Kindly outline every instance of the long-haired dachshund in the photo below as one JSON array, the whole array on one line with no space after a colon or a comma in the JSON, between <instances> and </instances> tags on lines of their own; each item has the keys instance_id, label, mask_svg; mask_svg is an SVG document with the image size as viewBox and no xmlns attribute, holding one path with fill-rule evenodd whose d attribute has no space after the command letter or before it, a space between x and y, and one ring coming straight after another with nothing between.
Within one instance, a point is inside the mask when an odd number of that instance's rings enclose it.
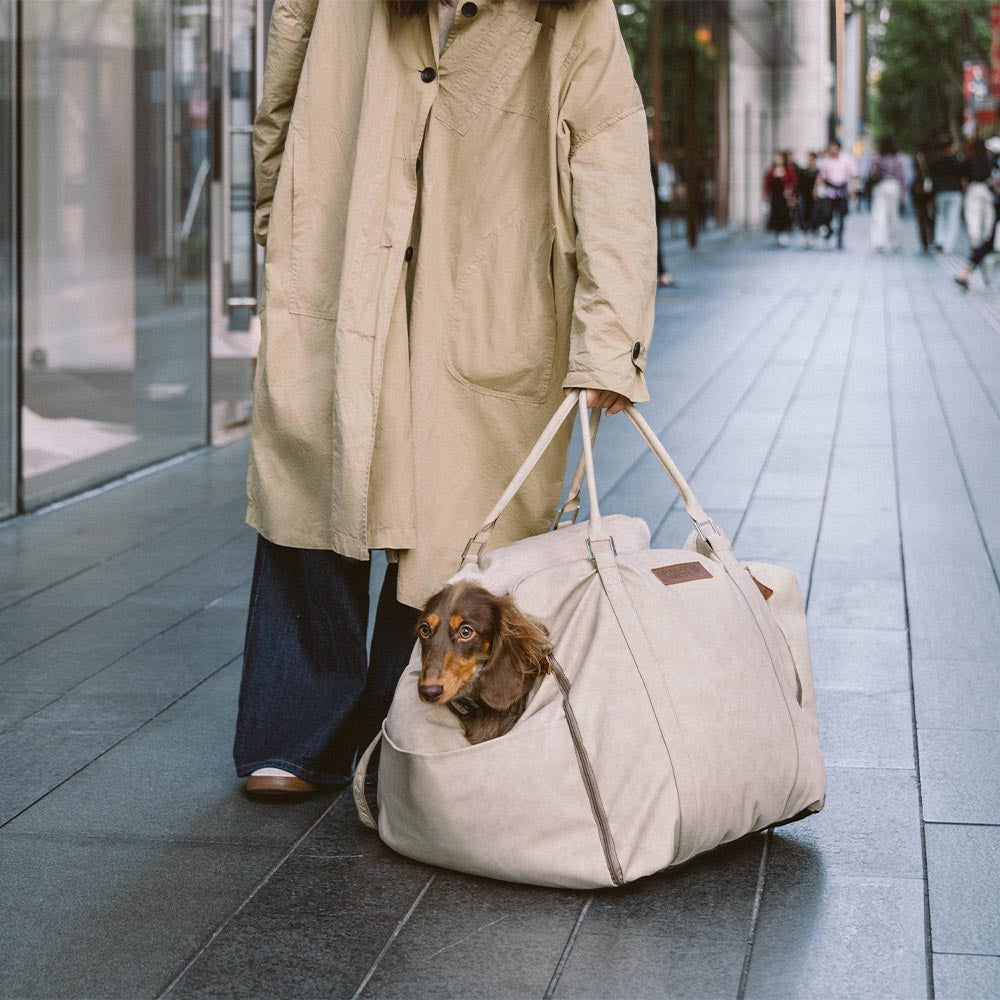
<instances>
[{"instance_id":1,"label":"long-haired dachshund","mask_svg":"<svg viewBox=\"0 0 1000 1000\"><path fill-rule=\"evenodd\" d=\"M552 646L543 627L523 614L509 596L498 597L477 584L462 581L448 586L429 599L415 627L421 646L421 668L418 684L419 697L426 702L446 706L460 717L468 741L473 745L502 736L510 730L524 711L529 693L537 678L548 671Z\"/></svg>"}]
</instances>

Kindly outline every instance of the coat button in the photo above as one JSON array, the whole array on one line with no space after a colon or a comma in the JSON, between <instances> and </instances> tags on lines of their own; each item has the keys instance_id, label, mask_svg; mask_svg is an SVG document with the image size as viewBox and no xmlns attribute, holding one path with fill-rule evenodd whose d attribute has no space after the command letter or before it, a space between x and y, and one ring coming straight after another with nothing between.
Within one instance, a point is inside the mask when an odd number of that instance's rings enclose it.
<instances>
[{"instance_id":1,"label":"coat button","mask_svg":"<svg viewBox=\"0 0 1000 1000\"><path fill-rule=\"evenodd\" d=\"M424 67L421 71L420 75L422 80L428 83L433 81L437 75L436 70L432 67Z\"/></svg>"},{"instance_id":2,"label":"coat button","mask_svg":"<svg viewBox=\"0 0 1000 1000\"><path fill-rule=\"evenodd\" d=\"M641 342L635 342L633 346L632 352L632 356L633 362L639 358L641 351Z\"/></svg>"},{"instance_id":3,"label":"coat button","mask_svg":"<svg viewBox=\"0 0 1000 1000\"><path fill-rule=\"evenodd\" d=\"M409 262L412 258L414 251L412 246L408 246L405 251L404 256L404 260Z\"/></svg>"},{"instance_id":4,"label":"coat button","mask_svg":"<svg viewBox=\"0 0 1000 1000\"><path fill-rule=\"evenodd\" d=\"M462 15L468 18L475 16L478 10L477 4L473 2L466 2L462 5L461 10Z\"/></svg>"}]
</instances>

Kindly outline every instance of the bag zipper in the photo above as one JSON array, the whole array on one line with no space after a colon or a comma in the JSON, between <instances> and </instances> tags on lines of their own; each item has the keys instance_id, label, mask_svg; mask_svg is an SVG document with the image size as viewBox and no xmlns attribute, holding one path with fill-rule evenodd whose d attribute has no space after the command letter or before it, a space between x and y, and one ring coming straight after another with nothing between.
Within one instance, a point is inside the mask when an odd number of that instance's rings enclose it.
<instances>
[{"instance_id":1,"label":"bag zipper","mask_svg":"<svg viewBox=\"0 0 1000 1000\"><path fill-rule=\"evenodd\" d=\"M595 775L584 745L578 723L570 701L570 682L554 656L549 656L553 674L563 695L564 712L577 758L581 776L587 793L598 832L610 877L614 885L621 886L625 884L624 878Z\"/></svg>"}]
</instances>

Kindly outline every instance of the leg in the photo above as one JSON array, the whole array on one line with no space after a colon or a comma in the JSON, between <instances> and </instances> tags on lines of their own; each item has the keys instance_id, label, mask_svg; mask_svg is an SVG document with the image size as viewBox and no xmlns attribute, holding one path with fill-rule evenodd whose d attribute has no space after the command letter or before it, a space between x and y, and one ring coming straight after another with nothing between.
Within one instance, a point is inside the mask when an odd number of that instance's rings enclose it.
<instances>
[{"instance_id":1,"label":"leg","mask_svg":"<svg viewBox=\"0 0 1000 1000\"><path fill-rule=\"evenodd\" d=\"M365 684L369 562L349 559L327 550L308 550L278 546L259 535L247 628L234 753L238 776L245 777L261 767L277 767L317 784L340 784L350 779L356 746L350 735Z\"/></svg>"},{"instance_id":2,"label":"leg","mask_svg":"<svg viewBox=\"0 0 1000 1000\"><path fill-rule=\"evenodd\" d=\"M362 702L357 719L357 745L360 752L369 744L378 731L387 713L398 682L407 666L416 640L415 629L420 610L399 603L396 599L397 564L389 563L380 593L372 639L368 673Z\"/></svg>"}]
</instances>

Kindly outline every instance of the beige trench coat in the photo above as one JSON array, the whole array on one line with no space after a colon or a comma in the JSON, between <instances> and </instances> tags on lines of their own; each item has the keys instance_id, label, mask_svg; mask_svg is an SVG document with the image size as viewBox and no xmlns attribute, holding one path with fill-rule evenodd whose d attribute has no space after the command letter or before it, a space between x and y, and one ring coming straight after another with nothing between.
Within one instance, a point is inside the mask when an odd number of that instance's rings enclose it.
<instances>
[{"instance_id":1,"label":"beige trench coat","mask_svg":"<svg viewBox=\"0 0 1000 1000\"><path fill-rule=\"evenodd\" d=\"M253 133L256 174L255 238L265 247L261 345L255 387L246 520L277 545L333 550L359 560L380 547L399 557L398 600L418 608L458 566L463 549L561 400L564 385L612 389L637 402L648 399L643 376L654 315L657 239L644 110L611 0L584 0L570 11L532 0L477 0L461 9L438 59L438 4L430 3L427 16L391 23L383 0L277 0L272 17L262 99ZM559 501L569 436L568 426L493 533L492 546L544 530Z\"/></svg>"}]
</instances>

